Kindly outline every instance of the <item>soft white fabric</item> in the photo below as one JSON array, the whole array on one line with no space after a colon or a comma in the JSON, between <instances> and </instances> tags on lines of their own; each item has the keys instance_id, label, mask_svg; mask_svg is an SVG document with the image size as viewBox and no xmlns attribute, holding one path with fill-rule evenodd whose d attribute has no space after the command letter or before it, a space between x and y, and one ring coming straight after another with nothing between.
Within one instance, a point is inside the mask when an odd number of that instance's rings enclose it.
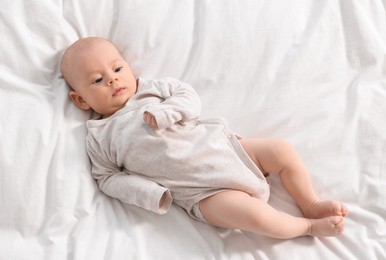
<instances>
[{"instance_id":1,"label":"soft white fabric","mask_svg":"<svg viewBox=\"0 0 386 260\"><path fill-rule=\"evenodd\" d=\"M131 97L124 107L105 119L92 119L87 121L88 134L86 140L86 148L92 163L92 175L98 181L100 189L105 193L126 203L135 205L160 214L166 213L172 202L182 207L194 218L206 222L200 213L196 214L193 208L200 200L226 189L240 190L267 202L269 197L269 187L263 174L249 158L225 122L221 119L208 119L200 120L201 104L199 97L192 87L176 79L170 78L148 80L138 79L137 93ZM154 129L144 121L144 112L148 112L155 116L158 127ZM166 201L161 203L161 197L165 194Z\"/></svg>"},{"instance_id":2,"label":"soft white fabric","mask_svg":"<svg viewBox=\"0 0 386 260\"><path fill-rule=\"evenodd\" d=\"M386 253L386 101L386 27L385 0L338 1L334 0L239 0L118 0L82 1L68 0L12 1L0 0L0 26L1 40L0 65L0 259L275 259L386 259ZM91 115L78 110L68 98L68 90L59 72L59 62L65 48L79 38L98 35L116 43L130 63L136 75L145 78L173 77L192 85L202 99L202 117L225 117L231 129L245 137L283 137L296 147L307 165L316 190L322 198L335 198L347 203L350 211L344 235L334 238L314 238L306 237L285 241L276 240L234 230L220 230L189 218L183 210L173 206L168 213L160 216L134 206L126 205L101 193L90 173L90 164L84 145L86 133L85 122ZM271 178L271 196L269 202L277 208L297 214L301 214L274 174Z\"/></svg>"}]
</instances>

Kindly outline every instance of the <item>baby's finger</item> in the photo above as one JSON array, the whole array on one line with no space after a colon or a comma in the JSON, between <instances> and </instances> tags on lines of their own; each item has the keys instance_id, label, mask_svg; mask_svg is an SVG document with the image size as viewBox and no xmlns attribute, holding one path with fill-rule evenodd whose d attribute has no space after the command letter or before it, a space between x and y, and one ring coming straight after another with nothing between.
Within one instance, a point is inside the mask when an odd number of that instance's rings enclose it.
<instances>
[{"instance_id":1,"label":"baby's finger","mask_svg":"<svg viewBox=\"0 0 386 260\"><path fill-rule=\"evenodd\" d=\"M154 128L158 128L158 125L156 120L154 116L151 116L151 126Z\"/></svg>"},{"instance_id":2,"label":"baby's finger","mask_svg":"<svg viewBox=\"0 0 386 260\"><path fill-rule=\"evenodd\" d=\"M144 113L143 117L145 122L151 126L153 128L158 128L158 126L157 122L155 118L152 114L148 112L144 112Z\"/></svg>"},{"instance_id":3,"label":"baby's finger","mask_svg":"<svg viewBox=\"0 0 386 260\"><path fill-rule=\"evenodd\" d=\"M151 116L149 112L145 112L143 116L144 121L148 124L151 124Z\"/></svg>"}]
</instances>

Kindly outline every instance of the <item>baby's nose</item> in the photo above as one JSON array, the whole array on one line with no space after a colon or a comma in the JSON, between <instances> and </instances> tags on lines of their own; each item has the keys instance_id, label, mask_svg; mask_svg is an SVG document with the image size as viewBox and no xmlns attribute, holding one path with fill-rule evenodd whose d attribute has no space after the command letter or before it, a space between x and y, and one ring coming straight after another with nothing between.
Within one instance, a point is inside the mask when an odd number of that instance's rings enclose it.
<instances>
[{"instance_id":1,"label":"baby's nose","mask_svg":"<svg viewBox=\"0 0 386 260\"><path fill-rule=\"evenodd\" d=\"M111 78L108 82L108 84L109 86L113 84L113 82L117 81L119 79L115 77L113 78Z\"/></svg>"}]
</instances>

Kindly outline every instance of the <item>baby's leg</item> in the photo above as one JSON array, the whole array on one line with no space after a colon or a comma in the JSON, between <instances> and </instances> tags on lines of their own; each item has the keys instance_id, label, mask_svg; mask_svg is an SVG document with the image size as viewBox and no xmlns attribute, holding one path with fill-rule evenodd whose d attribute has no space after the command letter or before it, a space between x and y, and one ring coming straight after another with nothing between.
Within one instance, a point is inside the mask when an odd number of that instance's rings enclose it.
<instances>
[{"instance_id":1,"label":"baby's leg","mask_svg":"<svg viewBox=\"0 0 386 260\"><path fill-rule=\"evenodd\" d=\"M344 228L343 217L328 217L320 219L309 219L297 217L278 211L269 205L258 199L240 191L230 190L218 193L201 201L200 204L200 210L204 217L211 225L224 228L235 228L260 234L275 238L286 239L307 235L318 236L332 236L340 234Z\"/></svg>"},{"instance_id":2,"label":"baby's leg","mask_svg":"<svg viewBox=\"0 0 386 260\"><path fill-rule=\"evenodd\" d=\"M240 142L249 156L262 171L268 173L275 173L279 174L283 185L299 206L307 218L322 218L330 216L346 216L348 213L346 206L339 202L332 200L321 201L316 194L312 186L308 172L303 162L293 147L285 141L280 139L241 139Z\"/></svg>"}]
</instances>

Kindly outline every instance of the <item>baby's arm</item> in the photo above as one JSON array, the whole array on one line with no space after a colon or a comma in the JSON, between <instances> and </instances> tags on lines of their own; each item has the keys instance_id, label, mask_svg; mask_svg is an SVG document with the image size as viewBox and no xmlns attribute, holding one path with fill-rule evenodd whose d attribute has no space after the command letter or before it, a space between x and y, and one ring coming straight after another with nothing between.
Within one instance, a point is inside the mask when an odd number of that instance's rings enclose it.
<instances>
[{"instance_id":1,"label":"baby's arm","mask_svg":"<svg viewBox=\"0 0 386 260\"><path fill-rule=\"evenodd\" d=\"M132 204L159 214L163 214L167 212L172 202L170 191L166 188L152 181L137 175L131 175L124 172L119 172L106 178L102 178L98 180L99 188L106 194L111 197L116 198L125 203Z\"/></svg>"},{"instance_id":2,"label":"baby's arm","mask_svg":"<svg viewBox=\"0 0 386 260\"><path fill-rule=\"evenodd\" d=\"M189 85L175 79L169 78L166 79L154 81L152 91L154 91L156 95L164 99L162 103L156 106L149 107L144 115L144 121L154 127L163 128L167 128L180 121L187 122L198 118L201 110L201 101L195 90Z\"/></svg>"},{"instance_id":3,"label":"baby's arm","mask_svg":"<svg viewBox=\"0 0 386 260\"><path fill-rule=\"evenodd\" d=\"M171 192L166 188L153 181L139 175L124 172L114 163L107 158L105 151L101 151L99 145L91 145L88 143L87 147L88 153L92 163L92 176L97 180L100 190L109 196L118 199L122 202L135 205L162 215L167 212L172 202Z\"/></svg>"}]
</instances>

